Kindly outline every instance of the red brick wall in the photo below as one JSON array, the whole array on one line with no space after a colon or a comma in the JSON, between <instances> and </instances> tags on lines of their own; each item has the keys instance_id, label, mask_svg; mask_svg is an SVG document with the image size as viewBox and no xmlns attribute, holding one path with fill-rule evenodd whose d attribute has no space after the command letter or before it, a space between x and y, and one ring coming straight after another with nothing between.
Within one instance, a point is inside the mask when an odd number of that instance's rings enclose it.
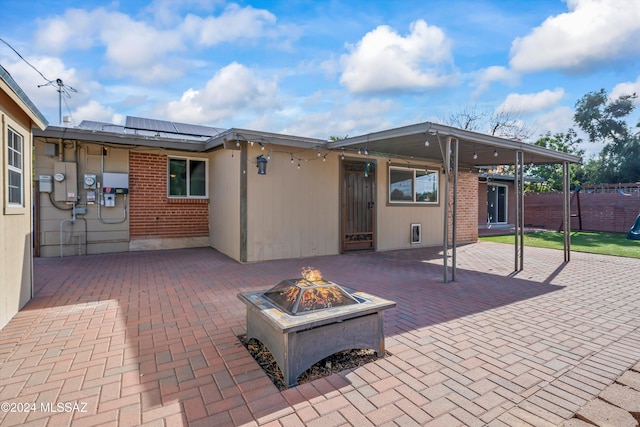
<instances>
[{"instance_id":1,"label":"red brick wall","mask_svg":"<svg viewBox=\"0 0 640 427\"><path fill-rule=\"evenodd\" d=\"M459 172L458 177L458 187L457 210L458 215L457 222L457 243L463 243L476 242L478 238L478 174L471 172ZM451 181L450 186L450 191L449 204L452 207L453 195L453 184ZM452 239L451 232L452 220L452 208L449 211L450 240Z\"/></svg>"},{"instance_id":2,"label":"red brick wall","mask_svg":"<svg viewBox=\"0 0 640 427\"><path fill-rule=\"evenodd\" d=\"M583 230L614 232L626 232L632 227L637 216L640 212L640 194L634 193L630 196L625 196L619 193L588 193L580 192L580 199L582 226ZM525 195L525 225L538 226L553 230L558 230L562 223L563 208L562 193L530 193ZM577 214L578 210L576 196L572 192L571 201L571 214ZM579 230L579 219L575 217L571 219L571 230Z\"/></svg>"},{"instance_id":3,"label":"red brick wall","mask_svg":"<svg viewBox=\"0 0 640 427\"><path fill-rule=\"evenodd\" d=\"M135 238L201 237L209 235L209 200L195 199L168 199L167 194L167 171L168 163L167 156L147 153L130 152L129 158L130 188L129 198L130 202L130 237Z\"/></svg>"}]
</instances>

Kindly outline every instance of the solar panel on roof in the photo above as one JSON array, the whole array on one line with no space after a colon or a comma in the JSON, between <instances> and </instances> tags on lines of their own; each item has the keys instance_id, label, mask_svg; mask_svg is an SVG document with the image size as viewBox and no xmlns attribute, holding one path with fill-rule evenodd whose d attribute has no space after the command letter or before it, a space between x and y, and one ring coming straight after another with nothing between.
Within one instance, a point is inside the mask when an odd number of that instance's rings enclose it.
<instances>
[{"instance_id":1,"label":"solar panel on roof","mask_svg":"<svg viewBox=\"0 0 640 427\"><path fill-rule=\"evenodd\" d=\"M215 136L224 131L224 129L209 127L208 126L171 122L167 121L127 116L125 126L129 128L148 131L163 132L175 134L198 136Z\"/></svg>"},{"instance_id":2,"label":"solar panel on roof","mask_svg":"<svg viewBox=\"0 0 640 427\"><path fill-rule=\"evenodd\" d=\"M201 125L197 125L182 123L173 123L178 133L190 135L209 136L215 136L222 132L220 129Z\"/></svg>"},{"instance_id":3,"label":"solar panel on roof","mask_svg":"<svg viewBox=\"0 0 640 427\"><path fill-rule=\"evenodd\" d=\"M159 120L127 116L125 126L126 127L135 129L146 130L161 132L177 133L175 128L171 122Z\"/></svg>"},{"instance_id":4,"label":"solar panel on roof","mask_svg":"<svg viewBox=\"0 0 640 427\"><path fill-rule=\"evenodd\" d=\"M117 125L110 123L99 122L95 121L83 120L78 126L78 128L83 129L95 131L103 131L117 133L125 133L125 130L123 126Z\"/></svg>"}]
</instances>

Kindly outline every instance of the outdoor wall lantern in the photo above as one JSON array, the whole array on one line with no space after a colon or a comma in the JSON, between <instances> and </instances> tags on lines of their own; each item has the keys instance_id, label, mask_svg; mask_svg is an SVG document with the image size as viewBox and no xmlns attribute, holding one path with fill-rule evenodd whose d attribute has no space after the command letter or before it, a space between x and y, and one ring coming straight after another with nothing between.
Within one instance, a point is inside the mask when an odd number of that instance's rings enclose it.
<instances>
[{"instance_id":1,"label":"outdoor wall lantern","mask_svg":"<svg viewBox=\"0 0 640 427\"><path fill-rule=\"evenodd\" d=\"M266 175L266 169L268 161L267 159L262 156L264 155L261 155L257 157L257 162L258 174L261 175Z\"/></svg>"}]
</instances>

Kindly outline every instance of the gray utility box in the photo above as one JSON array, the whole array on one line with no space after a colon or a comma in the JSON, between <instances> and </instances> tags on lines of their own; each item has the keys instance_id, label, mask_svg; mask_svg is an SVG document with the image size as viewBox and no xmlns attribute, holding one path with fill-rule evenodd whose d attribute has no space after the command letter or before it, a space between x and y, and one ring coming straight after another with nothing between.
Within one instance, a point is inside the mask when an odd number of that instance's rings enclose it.
<instances>
[{"instance_id":1,"label":"gray utility box","mask_svg":"<svg viewBox=\"0 0 640 427\"><path fill-rule=\"evenodd\" d=\"M54 200L57 202L66 202L73 203L78 201L77 167L76 162L55 162L54 167L54 191L55 195Z\"/></svg>"},{"instance_id":2,"label":"gray utility box","mask_svg":"<svg viewBox=\"0 0 640 427\"><path fill-rule=\"evenodd\" d=\"M102 182L103 192L107 194L128 194L129 190L129 173L122 173L104 172L102 178Z\"/></svg>"}]
</instances>

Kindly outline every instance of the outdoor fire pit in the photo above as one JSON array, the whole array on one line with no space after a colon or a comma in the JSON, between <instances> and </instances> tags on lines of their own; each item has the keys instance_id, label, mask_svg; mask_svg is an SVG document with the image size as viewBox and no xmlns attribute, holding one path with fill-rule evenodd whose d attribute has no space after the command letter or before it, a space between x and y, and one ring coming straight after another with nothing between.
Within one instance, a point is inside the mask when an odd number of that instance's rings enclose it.
<instances>
[{"instance_id":1,"label":"outdoor fire pit","mask_svg":"<svg viewBox=\"0 0 640 427\"><path fill-rule=\"evenodd\" d=\"M264 292L251 292L238 294L238 298L245 303L247 316L247 339L255 338L263 343L270 351L282 372L286 385L291 386L297 385L297 377L315 363L337 352L352 349L375 349L379 357L385 354L383 319L383 310L396 306L395 302L387 300L342 286L322 278L321 274L316 270L304 268L302 278L282 280L279 284Z\"/></svg>"}]
</instances>

